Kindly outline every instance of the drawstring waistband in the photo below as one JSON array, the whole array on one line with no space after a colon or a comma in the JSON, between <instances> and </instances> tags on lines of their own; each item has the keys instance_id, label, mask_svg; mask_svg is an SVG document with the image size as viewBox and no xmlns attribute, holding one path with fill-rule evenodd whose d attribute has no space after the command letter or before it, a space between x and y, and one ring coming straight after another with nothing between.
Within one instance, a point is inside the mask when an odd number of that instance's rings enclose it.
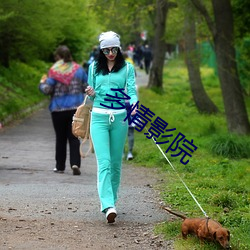
<instances>
[{"instance_id":1,"label":"drawstring waistband","mask_svg":"<svg viewBox=\"0 0 250 250\"><path fill-rule=\"evenodd\" d=\"M109 124L110 124L115 121L115 118L112 112L109 114Z\"/></svg>"},{"instance_id":2,"label":"drawstring waistband","mask_svg":"<svg viewBox=\"0 0 250 250\"><path fill-rule=\"evenodd\" d=\"M92 112L104 114L108 114L109 116L109 124L110 124L115 121L115 117L114 114L118 114L126 112L126 109L117 110L111 109L105 109L101 108L93 107Z\"/></svg>"}]
</instances>

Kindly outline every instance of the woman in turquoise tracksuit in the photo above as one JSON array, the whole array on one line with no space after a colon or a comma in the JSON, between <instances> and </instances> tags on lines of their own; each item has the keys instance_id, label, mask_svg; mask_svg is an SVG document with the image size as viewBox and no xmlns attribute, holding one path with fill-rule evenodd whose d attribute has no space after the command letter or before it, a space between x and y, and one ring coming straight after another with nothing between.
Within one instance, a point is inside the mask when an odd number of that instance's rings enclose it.
<instances>
[{"instance_id":1,"label":"woman in turquoise tracksuit","mask_svg":"<svg viewBox=\"0 0 250 250\"><path fill-rule=\"evenodd\" d=\"M126 119L125 99L128 98L131 105L137 103L137 98L135 84L135 73L133 65L125 62L120 49L120 44L119 35L111 31L102 33L99 37L100 47L100 51L98 59L89 66L88 82L89 86L87 87L86 92L93 101L93 108L91 116L91 124L90 131L94 146L98 166L97 181L98 192L101 204L101 211L105 213L108 223L113 223L117 215L115 206L117 199L118 188L120 184L122 157L128 129L128 123ZM136 109L134 109L132 115L136 114ZM125 95L124 91L125 87L127 91ZM106 95L114 96L111 97Z\"/></svg>"}]
</instances>

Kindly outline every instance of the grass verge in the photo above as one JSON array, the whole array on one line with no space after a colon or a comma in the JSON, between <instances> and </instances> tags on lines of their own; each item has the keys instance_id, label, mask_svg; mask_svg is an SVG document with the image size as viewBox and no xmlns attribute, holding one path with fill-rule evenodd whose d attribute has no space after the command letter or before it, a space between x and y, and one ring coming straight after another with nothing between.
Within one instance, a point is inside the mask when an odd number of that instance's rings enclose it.
<instances>
[{"instance_id":1,"label":"grass verge","mask_svg":"<svg viewBox=\"0 0 250 250\"><path fill-rule=\"evenodd\" d=\"M203 67L201 71L204 87L212 100L218 107L221 113L214 115L208 115L200 114L195 107L190 89L186 68L181 60L173 60L168 63L164 70L164 89L162 93L144 88L139 89L140 103L155 113L154 119L158 116L169 123L166 129L177 128L172 132L173 136L168 138L171 143L180 131L190 142L193 138L193 143L198 149L192 153L192 157L184 157L189 161L185 166L180 162L182 155L175 157L171 157L169 152L165 154L171 162L175 169L194 195L202 207L211 218L218 221L231 232L231 241L232 249L243 250L250 249L250 240L249 236L250 230L249 198L250 146L250 138L246 136L240 136L228 134L219 82L212 69ZM189 217L202 217L203 214L182 183L176 173L168 163L153 141L145 137L146 130L135 133L134 164L139 166L154 167L158 168L164 181L156 187L161 193L162 200L174 210L181 211ZM213 243L207 243L201 246L198 240L192 237L187 242L179 238L181 220L177 218L172 222L168 222L157 225L155 231L169 239L175 239L175 248L179 250L184 249L220 249ZM169 143L159 145L164 152L168 149ZM250 100L246 98L246 104L249 114Z\"/></svg>"},{"instance_id":2,"label":"grass verge","mask_svg":"<svg viewBox=\"0 0 250 250\"><path fill-rule=\"evenodd\" d=\"M13 61L8 69L0 66L0 123L5 124L12 120L20 118L24 116L23 111L25 110L29 111L33 110L35 106L39 104L44 100L48 98L41 94L38 89L38 85L42 75L48 70L48 65L40 61L34 61L28 65L17 61Z\"/></svg>"}]
</instances>

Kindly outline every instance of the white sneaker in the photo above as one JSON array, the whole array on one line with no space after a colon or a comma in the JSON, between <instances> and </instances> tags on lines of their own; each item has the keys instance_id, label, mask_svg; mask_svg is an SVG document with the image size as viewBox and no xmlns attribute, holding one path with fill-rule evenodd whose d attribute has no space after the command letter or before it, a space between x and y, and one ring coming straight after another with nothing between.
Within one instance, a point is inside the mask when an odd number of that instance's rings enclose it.
<instances>
[{"instance_id":1,"label":"white sneaker","mask_svg":"<svg viewBox=\"0 0 250 250\"><path fill-rule=\"evenodd\" d=\"M133 158L133 154L130 152L128 152L127 156L127 160L132 160Z\"/></svg>"},{"instance_id":2,"label":"white sneaker","mask_svg":"<svg viewBox=\"0 0 250 250\"><path fill-rule=\"evenodd\" d=\"M57 170L57 168L55 168L52 170L56 173L63 173L65 172L61 170Z\"/></svg>"},{"instance_id":3,"label":"white sneaker","mask_svg":"<svg viewBox=\"0 0 250 250\"><path fill-rule=\"evenodd\" d=\"M115 221L116 215L117 217L117 213L116 209L111 207L112 208L108 208L106 212L106 216L108 223L114 223Z\"/></svg>"}]
</instances>

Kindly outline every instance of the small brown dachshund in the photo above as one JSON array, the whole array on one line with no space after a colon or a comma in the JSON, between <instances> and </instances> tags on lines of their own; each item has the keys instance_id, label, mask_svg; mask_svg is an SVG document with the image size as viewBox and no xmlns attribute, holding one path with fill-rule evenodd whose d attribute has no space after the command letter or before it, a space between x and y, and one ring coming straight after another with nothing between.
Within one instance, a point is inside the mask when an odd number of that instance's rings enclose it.
<instances>
[{"instance_id":1,"label":"small brown dachshund","mask_svg":"<svg viewBox=\"0 0 250 250\"><path fill-rule=\"evenodd\" d=\"M170 213L183 219L184 220L181 227L182 235L183 238L186 239L188 234L192 234L195 235L202 241L206 240L211 241L215 241L219 243L224 249L231 249L229 242L230 238L230 233L227 229L222 227L220 223L209 218L187 218L187 217L183 215L173 211L163 206L163 210L164 209Z\"/></svg>"}]
</instances>

